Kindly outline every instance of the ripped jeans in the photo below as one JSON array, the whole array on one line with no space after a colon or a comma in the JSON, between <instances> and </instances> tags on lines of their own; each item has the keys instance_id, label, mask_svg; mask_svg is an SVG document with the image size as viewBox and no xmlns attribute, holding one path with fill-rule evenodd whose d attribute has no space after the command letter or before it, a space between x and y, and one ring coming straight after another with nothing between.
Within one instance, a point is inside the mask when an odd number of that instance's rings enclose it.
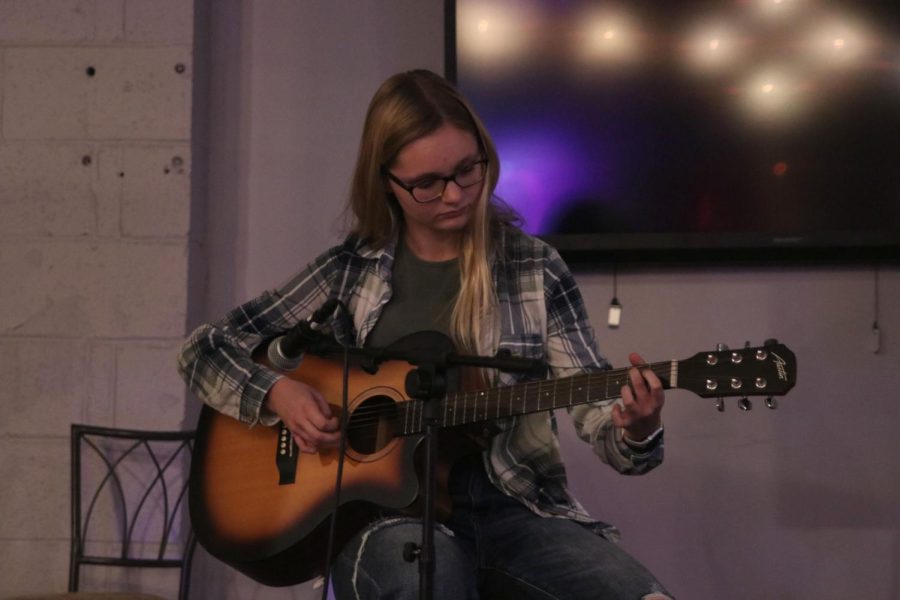
<instances>
[{"instance_id":1,"label":"ripped jeans","mask_svg":"<svg viewBox=\"0 0 900 600\"><path fill-rule=\"evenodd\" d=\"M671 598L649 571L615 544L583 525L567 519L539 517L517 501L505 495L491 484L478 460L466 460L454 468L450 483L454 512L450 522L435 529L435 570L433 598L437 600L501 600L506 598L518 600L594 600L603 599L630 600ZM360 532L342 549L333 566L332 581L337 600L418 599L419 585L419 562L406 562L402 555L406 542L421 543L421 521L409 518L392 517L377 522Z\"/></svg>"},{"instance_id":2,"label":"ripped jeans","mask_svg":"<svg viewBox=\"0 0 900 600\"><path fill-rule=\"evenodd\" d=\"M611 541L595 533L591 528L567 519L539 517L517 501L501 492L488 480L480 461L467 459L454 467L450 482L454 513L448 523L434 529L435 569L433 599L438 600L504 600L655 599L672 598L646 568ZM332 582L336 600L411 600L419 597L419 563L403 560L403 549L407 542L422 543L421 521L404 517L389 517L375 523L355 535L340 552L332 568Z\"/></svg>"}]
</instances>

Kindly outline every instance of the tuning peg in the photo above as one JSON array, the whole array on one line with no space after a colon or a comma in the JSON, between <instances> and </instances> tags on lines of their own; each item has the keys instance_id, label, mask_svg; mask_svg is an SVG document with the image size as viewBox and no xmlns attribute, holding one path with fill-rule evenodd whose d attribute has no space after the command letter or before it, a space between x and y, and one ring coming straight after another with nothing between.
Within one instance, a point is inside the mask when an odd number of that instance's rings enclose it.
<instances>
[{"instance_id":1,"label":"tuning peg","mask_svg":"<svg viewBox=\"0 0 900 600\"><path fill-rule=\"evenodd\" d=\"M717 351L722 352L722 351L726 351L729 349L727 345L725 344L720 343L718 344L717 345Z\"/></svg>"},{"instance_id":2,"label":"tuning peg","mask_svg":"<svg viewBox=\"0 0 900 600\"><path fill-rule=\"evenodd\" d=\"M766 407L772 410L776 410L778 408L778 404L776 399L775 398L770 396L765 399L765 403Z\"/></svg>"},{"instance_id":3,"label":"tuning peg","mask_svg":"<svg viewBox=\"0 0 900 600\"><path fill-rule=\"evenodd\" d=\"M725 404L724 399L723 397L718 397L716 401L716 409L720 412L724 412L725 408Z\"/></svg>"},{"instance_id":4,"label":"tuning peg","mask_svg":"<svg viewBox=\"0 0 900 600\"><path fill-rule=\"evenodd\" d=\"M748 397L743 397L738 401L739 408L743 411L748 411L752 410L752 403Z\"/></svg>"},{"instance_id":5,"label":"tuning peg","mask_svg":"<svg viewBox=\"0 0 900 600\"><path fill-rule=\"evenodd\" d=\"M764 341L763 345L767 347L774 346L778 344L778 343L777 339L773 338L769 338Z\"/></svg>"}]
</instances>

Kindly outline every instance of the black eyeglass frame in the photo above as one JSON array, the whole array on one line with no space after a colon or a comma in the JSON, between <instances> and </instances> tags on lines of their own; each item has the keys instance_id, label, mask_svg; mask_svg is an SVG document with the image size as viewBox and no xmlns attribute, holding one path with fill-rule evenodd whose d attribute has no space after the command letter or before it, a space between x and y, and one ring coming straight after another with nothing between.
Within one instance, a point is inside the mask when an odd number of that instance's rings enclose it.
<instances>
[{"instance_id":1,"label":"black eyeglass frame","mask_svg":"<svg viewBox=\"0 0 900 600\"><path fill-rule=\"evenodd\" d=\"M444 185L440 193L427 200L419 200L413 192L417 185L408 185L393 174L386 167L382 167L382 172L393 182L410 194L414 201L421 204L425 204L433 202L441 198L446 189L447 184L452 181L461 189L468 188L483 182L487 177L489 160L485 157L466 165L468 169L480 164L484 164L484 170L481 179L466 185L460 184L456 179L460 174L459 170L450 176L434 176L435 181L442 180Z\"/></svg>"}]
</instances>

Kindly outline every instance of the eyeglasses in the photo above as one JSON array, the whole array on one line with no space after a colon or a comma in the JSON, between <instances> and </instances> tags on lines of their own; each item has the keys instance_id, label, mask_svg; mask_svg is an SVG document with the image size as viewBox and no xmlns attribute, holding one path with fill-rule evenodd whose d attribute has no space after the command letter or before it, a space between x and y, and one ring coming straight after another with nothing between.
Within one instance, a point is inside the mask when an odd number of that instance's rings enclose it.
<instances>
[{"instance_id":1,"label":"eyeglasses","mask_svg":"<svg viewBox=\"0 0 900 600\"><path fill-rule=\"evenodd\" d=\"M482 182L486 174L487 159L482 159L462 167L452 175L444 177L436 176L423 179L409 185L399 179L385 168L383 170L389 179L408 192L416 202L427 203L437 200L442 196L448 183L452 180L459 188L467 188Z\"/></svg>"}]
</instances>

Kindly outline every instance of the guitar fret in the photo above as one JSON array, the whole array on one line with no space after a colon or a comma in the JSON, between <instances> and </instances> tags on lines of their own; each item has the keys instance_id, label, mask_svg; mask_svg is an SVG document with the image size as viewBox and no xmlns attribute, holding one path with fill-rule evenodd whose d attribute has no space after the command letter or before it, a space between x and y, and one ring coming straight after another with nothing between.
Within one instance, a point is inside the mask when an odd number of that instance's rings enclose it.
<instances>
[{"instance_id":1,"label":"guitar fret","mask_svg":"<svg viewBox=\"0 0 900 600\"><path fill-rule=\"evenodd\" d=\"M399 405L403 415L403 424L402 429L404 434L408 434L409 430L408 423L409 419L408 402L405 402Z\"/></svg>"},{"instance_id":2,"label":"guitar fret","mask_svg":"<svg viewBox=\"0 0 900 600\"><path fill-rule=\"evenodd\" d=\"M614 388L611 394L608 390L607 395L607 399L616 398L621 395L621 389L625 384L626 380L619 377L627 377L627 371L623 369L618 369L620 370L613 371L609 374L611 375L615 374L615 379L613 380Z\"/></svg>"},{"instance_id":3,"label":"guitar fret","mask_svg":"<svg viewBox=\"0 0 900 600\"><path fill-rule=\"evenodd\" d=\"M403 412L403 423L404 421L403 429L404 433L408 434L412 433L410 415L410 411L411 401L406 401L400 405Z\"/></svg>"},{"instance_id":4,"label":"guitar fret","mask_svg":"<svg viewBox=\"0 0 900 600\"><path fill-rule=\"evenodd\" d=\"M407 403L403 403L399 405L401 410L403 414L403 421L402 430L404 434L409 434L408 427L408 416Z\"/></svg>"},{"instance_id":5,"label":"guitar fret","mask_svg":"<svg viewBox=\"0 0 900 600\"><path fill-rule=\"evenodd\" d=\"M419 417L420 425L420 431L424 431L426 427L426 410L427 412L426 404L432 400L418 400L420 419Z\"/></svg>"}]
</instances>

